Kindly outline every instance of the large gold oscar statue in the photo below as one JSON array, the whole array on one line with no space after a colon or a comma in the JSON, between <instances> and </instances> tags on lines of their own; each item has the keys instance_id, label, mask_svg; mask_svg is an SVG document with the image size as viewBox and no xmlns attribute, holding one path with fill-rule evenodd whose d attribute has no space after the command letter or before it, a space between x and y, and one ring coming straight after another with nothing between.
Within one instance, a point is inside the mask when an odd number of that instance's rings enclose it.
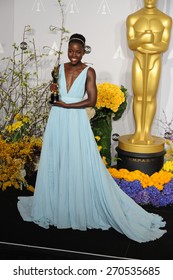
<instances>
[{"instance_id":1,"label":"large gold oscar statue","mask_svg":"<svg viewBox=\"0 0 173 280\"><path fill-rule=\"evenodd\" d=\"M156 7L157 0L144 0L144 7L136 12L128 16L126 21L127 27L127 39L129 48L134 52L134 58L132 68L132 85L134 97L133 100L133 109L135 124L135 130L134 134L121 136L119 139L119 148L126 151L140 153L150 153L163 151L164 147L164 141L162 138L151 135L151 129L156 110L156 97L160 78L162 53L168 49L172 25L172 18L159 10Z\"/></svg>"}]
</instances>

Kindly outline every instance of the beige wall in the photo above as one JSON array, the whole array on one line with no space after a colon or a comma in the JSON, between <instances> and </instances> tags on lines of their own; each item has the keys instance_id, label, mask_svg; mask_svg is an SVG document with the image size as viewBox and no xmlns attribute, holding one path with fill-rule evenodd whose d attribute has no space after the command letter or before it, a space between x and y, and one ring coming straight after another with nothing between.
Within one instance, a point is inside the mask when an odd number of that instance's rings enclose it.
<instances>
[{"instance_id":1,"label":"beige wall","mask_svg":"<svg viewBox=\"0 0 173 280\"><path fill-rule=\"evenodd\" d=\"M11 45L13 44L14 38L14 0L0 0L0 58L3 56L5 56L11 53L12 48Z\"/></svg>"},{"instance_id":2,"label":"beige wall","mask_svg":"<svg viewBox=\"0 0 173 280\"><path fill-rule=\"evenodd\" d=\"M88 43L92 48L92 52L84 57L84 61L91 62L97 73L97 82L109 81L119 85L123 84L129 90L128 107L125 113L121 119L113 124L113 131L119 133L120 135L125 134L132 133L134 128L132 109L132 104L133 94L131 88L131 66L133 57L133 53L128 48L126 38L126 26L125 24L127 16L138 9L143 7L143 0L64 0L65 8L65 27L69 30L71 34L76 32L81 33L86 37ZM4 48L4 54L9 53L12 40L18 43L22 41L23 29L25 25L31 25L34 31L33 33L38 50L42 50L43 45L52 46L59 43L59 35L56 33L52 33L48 30L50 25L59 26L61 18L56 0L0 0L0 21L1 25L0 36L0 42ZM163 56L163 63L162 74L158 94L157 111L153 125L153 131L155 135L160 133L158 120L163 117L162 111L165 110L169 119L172 115L173 93L173 62L173 37L172 35L169 49ZM50 55L47 61L42 67L41 72L43 79L49 79L51 70L56 59ZM167 0L158 0L157 7L161 10L169 15L173 15L173 1ZM64 54L61 62L66 61L66 45L64 45Z\"/></svg>"}]
</instances>

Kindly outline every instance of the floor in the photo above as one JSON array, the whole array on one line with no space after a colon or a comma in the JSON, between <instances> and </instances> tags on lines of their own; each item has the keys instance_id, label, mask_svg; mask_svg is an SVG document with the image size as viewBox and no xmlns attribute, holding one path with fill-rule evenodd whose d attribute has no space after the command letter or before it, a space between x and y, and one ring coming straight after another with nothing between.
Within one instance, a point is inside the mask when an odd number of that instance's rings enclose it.
<instances>
[{"instance_id":1,"label":"floor","mask_svg":"<svg viewBox=\"0 0 173 280\"><path fill-rule=\"evenodd\" d=\"M167 233L161 238L155 241L144 243L138 243L128 239L127 237L117 232L113 228L107 231L97 230L91 230L83 231L67 229L69 230L59 230L53 227L47 230L42 228L31 222L24 222L20 216L17 209L17 197L20 195L30 195L30 192L26 191L21 191L9 188L9 189L3 192L0 189L0 222L1 226L0 235L0 260L29 260L27 259L48 260L63 260L70 259L68 260L85 259L89 260L128 259L151 260L173 260L173 206L162 208L145 207L148 211L162 215L167 224Z\"/></svg>"}]
</instances>

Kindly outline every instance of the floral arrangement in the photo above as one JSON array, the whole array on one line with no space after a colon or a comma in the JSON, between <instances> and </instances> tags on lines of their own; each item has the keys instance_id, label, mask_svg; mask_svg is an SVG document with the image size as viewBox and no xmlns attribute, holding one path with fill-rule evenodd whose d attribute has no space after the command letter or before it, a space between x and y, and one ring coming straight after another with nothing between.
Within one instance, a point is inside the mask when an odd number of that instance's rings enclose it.
<instances>
[{"instance_id":1,"label":"floral arrangement","mask_svg":"<svg viewBox=\"0 0 173 280\"><path fill-rule=\"evenodd\" d=\"M155 207L161 207L171 205L173 204L173 127L172 129L173 118L169 123L165 116L166 121L162 121L162 126L163 124L165 142L166 146L165 161L162 168L159 172L156 172L150 176L138 170L132 171L131 172L125 169L118 170L114 168L108 168L108 170L121 189L128 195L136 201L136 203L143 205L151 205Z\"/></svg>"},{"instance_id":2,"label":"floral arrangement","mask_svg":"<svg viewBox=\"0 0 173 280\"><path fill-rule=\"evenodd\" d=\"M42 143L42 136L45 129L50 108L49 100L50 96L50 81L46 82L42 82L42 80L39 76L40 70L45 58L49 55L45 53L37 54L34 38L30 39L26 38L28 33L32 34L32 29L30 25L24 26L23 41L18 45L14 42L12 56L2 58L1 63L4 67L0 74L0 187L2 191L6 190L9 187L13 187L17 189L21 189L24 187L34 192L34 188L28 184L28 177L32 175L37 169ZM50 31L60 31L59 50L54 50L54 54L57 62L55 64L59 63L62 51L63 42L67 40L66 33L70 33L64 28L64 6L62 0L57 0L62 19L60 28L53 26L49 27ZM53 50L45 45L44 50L47 48Z\"/></svg>"},{"instance_id":3,"label":"floral arrangement","mask_svg":"<svg viewBox=\"0 0 173 280\"><path fill-rule=\"evenodd\" d=\"M44 129L47 119L49 108L47 100L49 95L49 83L40 83L37 74L37 70L34 74L32 71L28 72L29 67L33 68L35 63L35 69L38 69L38 63L42 56L37 56L34 42L34 40L29 49L31 50L25 50L14 44L13 56L8 58L3 58L3 62L7 61L7 67L0 73L0 109L1 113L0 126L0 187L3 192L9 187L13 187L17 189L21 189L25 187L33 192L33 187L28 184L27 180L27 176L31 175L36 170L36 165L41 148L42 142L40 138ZM30 25L24 28L24 36L25 38L25 33L30 31Z\"/></svg>"},{"instance_id":4,"label":"floral arrangement","mask_svg":"<svg viewBox=\"0 0 173 280\"><path fill-rule=\"evenodd\" d=\"M127 104L126 99L127 93L127 89L123 86L120 87L114 84L108 83L109 82L105 82L97 85L98 94L96 106L96 115L99 115L101 118L103 113L103 117L107 117L107 114L113 114L113 120L118 120L122 115L126 108Z\"/></svg>"},{"instance_id":5,"label":"floral arrangement","mask_svg":"<svg viewBox=\"0 0 173 280\"><path fill-rule=\"evenodd\" d=\"M165 160L172 161L173 161L173 115L170 121L168 121L167 117L165 112L163 111L164 120L160 120L162 131L163 129L163 136L165 140L166 152L165 156Z\"/></svg>"},{"instance_id":6,"label":"floral arrangement","mask_svg":"<svg viewBox=\"0 0 173 280\"><path fill-rule=\"evenodd\" d=\"M89 110L90 121L92 129L98 143L101 155L107 163L107 167L111 165L111 155L110 151L111 143L112 120L116 121L121 117L126 108L127 104L127 99L126 101L127 93L127 89L123 86L120 87L114 84L109 83L105 82L97 85L98 94L97 98L97 102L95 108Z\"/></svg>"},{"instance_id":7,"label":"floral arrangement","mask_svg":"<svg viewBox=\"0 0 173 280\"><path fill-rule=\"evenodd\" d=\"M19 140L14 142L8 142L0 136L0 179L1 177L0 184L0 188L4 191L8 187L13 187L17 189L21 189L25 187L29 190L33 191L35 189L29 185L25 176L31 172L36 170L37 166L36 165L38 159L37 155L39 156L42 145L42 140L39 138L33 136L31 137L26 136Z\"/></svg>"},{"instance_id":8,"label":"floral arrangement","mask_svg":"<svg viewBox=\"0 0 173 280\"><path fill-rule=\"evenodd\" d=\"M30 121L28 115L21 116L19 113L14 116L14 121L11 125L7 125L3 134L3 136L6 140L8 142L15 142L27 135L29 134L29 127Z\"/></svg>"},{"instance_id":9,"label":"floral arrangement","mask_svg":"<svg viewBox=\"0 0 173 280\"><path fill-rule=\"evenodd\" d=\"M4 130L4 133L0 137L0 188L4 191L8 187L13 187L17 189L25 187L30 190L33 190L33 187L29 185L27 181L27 177L31 176L35 172L37 168L37 163L38 163L42 145L42 138L35 136L29 136L30 129L29 131L30 120L27 115L23 115L23 116L18 113L14 117L14 121L11 125L7 125Z\"/></svg>"},{"instance_id":10,"label":"floral arrangement","mask_svg":"<svg viewBox=\"0 0 173 280\"><path fill-rule=\"evenodd\" d=\"M165 140L165 151L166 149L165 158L165 162L163 168L165 170L169 172L173 173L173 115L170 121L168 121L167 117L165 112L163 110L164 120L160 120L161 124L162 124L163 134L164 134L163 136Z\"/></svg>"},{"instance_id":11,"label":"floral arrangement","mask_svg":"<svg viewBox=\"0 0 173 280\"><path fill-rule=\"evenodd\" d=\"M166 171L163 165L163 169L149 176L145 174L138 170L132 171L131 172L125 169L118 170L114 168L109 168L108 170L120 188L137 203L141 205L151 205L155 207L161 207L171 205L173 204L173 173Z\"/></svg>"},{"instance_id":12,"label":"floral arrangement","mask_svg":"<svg viewBox=\"0 0 173 280\"><path fill-rule=\"evenodd\" d=\"M46 57L42 54L37 54L34 38L33 41L23 42L18 46L15 42L13 45L13 52L12 56L1 59L1 62L4 67L0 74L0 116L1 114L0 123L0 134L8 137L8 133L13 138L13 132L18 139L17 130L22 125L24 130L27 131L27 135L35 135L40 136L44 130L47 119L50 106L49 107L48 101L50 93L49 90L49 86L50 82L42 82L38 75L41 61ZM32 32L31 26L25 26L23 36L23 38L27 39L27 34ZM29 123L24 117L29 118ZM22 119L19 118L23 115ZM22 130L19 131L23 134ZM9 141L13 139L8 139Z\"/></svg>"},{"instance_id":13,"label":"floral arrangement","mask_svg":"<svg viewBox=\"0 0 173 280\"><path fill-rule=\"evenodd\" d=\"M164 163L163 167L163 171L164 170L173 174L173 160L168 160Z\"/></svg>"}]
</instances>

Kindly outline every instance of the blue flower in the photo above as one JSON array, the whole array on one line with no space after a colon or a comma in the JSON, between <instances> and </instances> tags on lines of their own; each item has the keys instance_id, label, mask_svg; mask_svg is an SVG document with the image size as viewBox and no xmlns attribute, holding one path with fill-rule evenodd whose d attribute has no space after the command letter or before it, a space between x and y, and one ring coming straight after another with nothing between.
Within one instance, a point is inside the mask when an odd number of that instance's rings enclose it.
<instances>
[{"instance_id":1,"label":"blue flower","mask_svg":"<svg viewBox=\"0 0 173 280\"><path fill-rule=\"evenodd\" d=\"M173 204L173 179L172 179L167 183L164 186L163 191L159 191L155 186L151 186L146 188L143 188L141 183L139 180L135 180L131 182L123 179L113 178L117 184L118 184L122 191L123 191L129 196L137 203L141 205L147 205L149 204L155 207L164 207Z\"/></svg>"},{"instance_id":2,"label":"blue flower","mask_svg":"<svg viewBox=\"0 0 173 280\"><path fill-rule=\"evenodd\" d=\"M137 195L134 196L134 200L136 201L136 203L143 205L151 204L150 203L151 201L150 196L146 189L143 190L135 194Z\"/></svg>"},{"instance_id":3,"label":"blue flower","mask_svg":"<svg viewBox=\"0 0 173 280\"><path fill-rule=\"evenodd\" d=\"M164 195L169 195L173 194L173 178L171 181L164 185L164 188L162 192Z\"/></svg>"}]
</instances>

